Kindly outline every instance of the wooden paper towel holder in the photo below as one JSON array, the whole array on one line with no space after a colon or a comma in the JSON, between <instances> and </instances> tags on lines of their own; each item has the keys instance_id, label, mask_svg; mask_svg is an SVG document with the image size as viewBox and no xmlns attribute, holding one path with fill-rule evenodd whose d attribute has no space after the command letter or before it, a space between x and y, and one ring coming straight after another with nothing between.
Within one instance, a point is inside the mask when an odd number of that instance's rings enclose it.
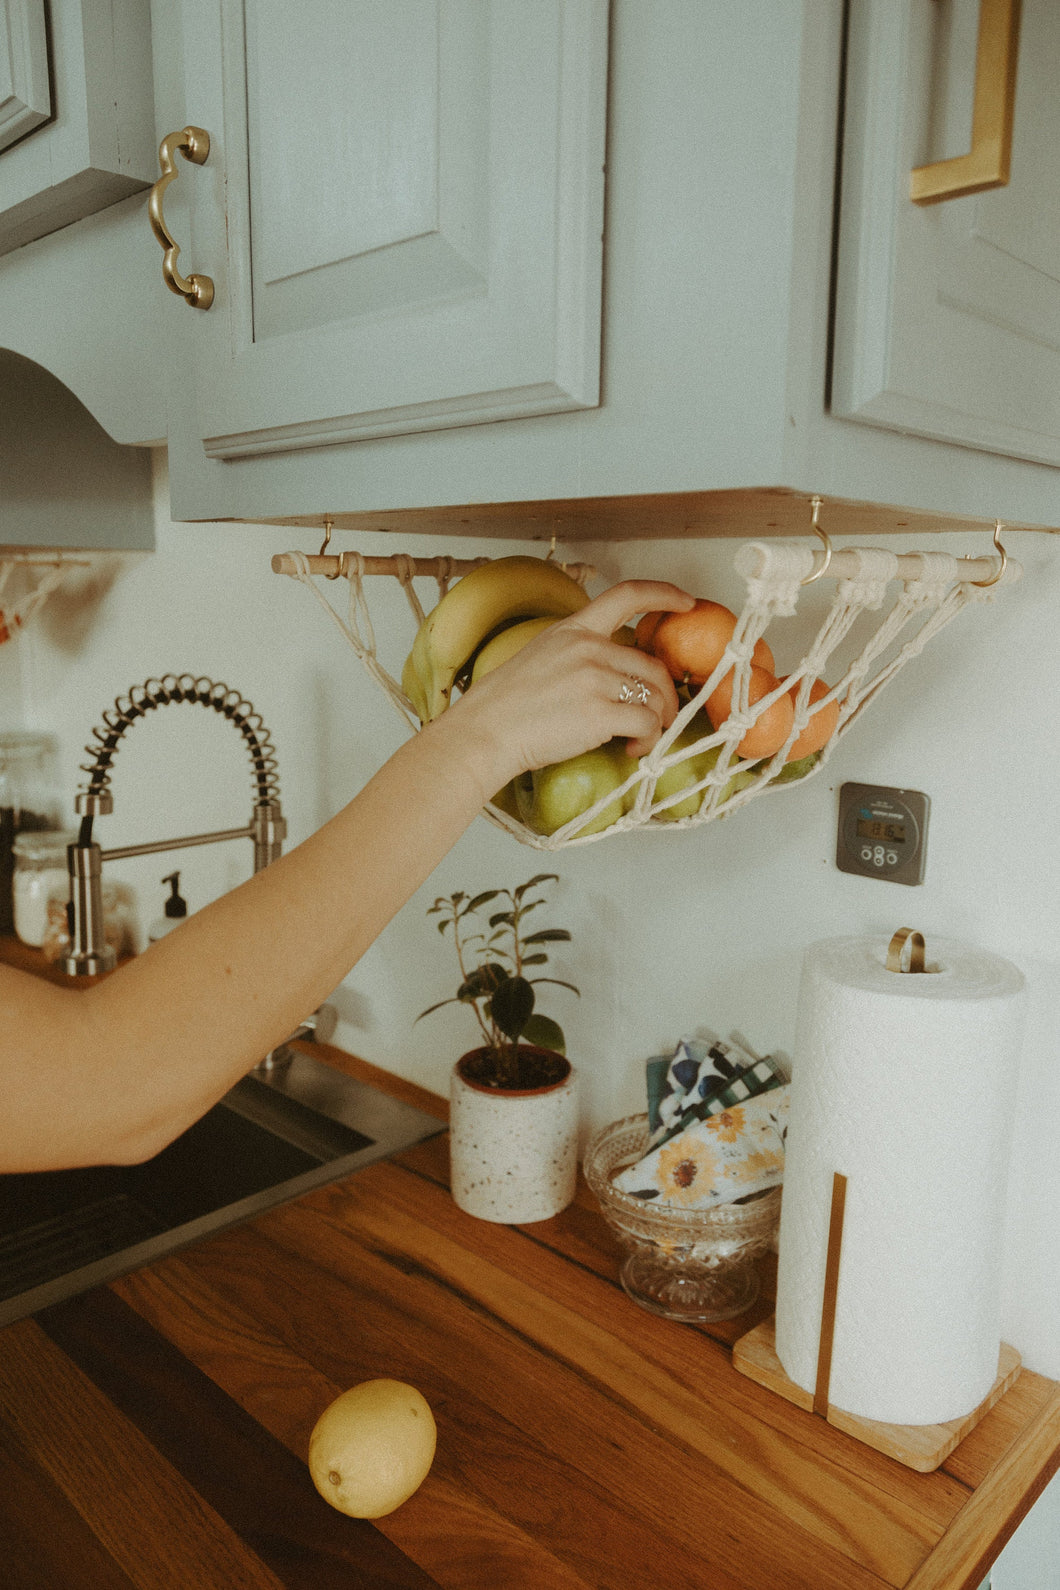
<instances>
[{"instance_id":1,"label":"wooden paper towel holder","mask_svg":"<svg viewBox=\"0 0 1060 1590\"><path fill-rule=\"evenodd\" d=\"M835 1427L906 1466L923 1473L933 1472L1013 1385L1021 1370L1020 1354L1008 1344L1001 1343L997 1378L984 1400L965 1417L944 1423L924 1425L899 1425L858 1417L830 1404L829 1387L847 1177L834 1174L815 1390L810 1392L787 1377L775 1349L775 1318L766 1320L734 1344L733 1363L738 1372L803 1409L814 1413Z\"/></svg>"}]
</instances>

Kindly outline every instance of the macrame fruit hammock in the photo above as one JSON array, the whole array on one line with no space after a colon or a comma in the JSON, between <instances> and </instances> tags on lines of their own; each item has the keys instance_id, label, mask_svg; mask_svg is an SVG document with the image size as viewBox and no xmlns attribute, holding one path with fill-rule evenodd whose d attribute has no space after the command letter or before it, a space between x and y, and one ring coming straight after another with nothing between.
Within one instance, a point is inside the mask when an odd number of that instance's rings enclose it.
<instances>
[{"instance_id":1,"label":"macrame fruit hammock","mask_svg":"<svg viewBox=\"0 0 1060 1590\"><path fill-rule=\"evenodd\" d=\"M649 754L636 761L623 755L618 741L602 750L611 759L610 788L550 832L537 831L529 782L500 791L483 814L531 848L550 851L636 829L660 832L697 826L725 817L764 794L777 793L820 771L843 735L882 689L963 607L988 599L1023 572L1001 547L999 523L993 539L1001 561L931 552L895 553L875 547L835 550L817 524L816 498L813 523L825 546L749 542L738 547L733 562L746 594L726 645L708 678L679 686L680 712ZM328 556L323 549L316 557L293 551L273 558L273 570L299 579L311 592L412 730L446 706L450 690L467 683L470 670L454 667L449 635L430 637L428 619L453 612L442 605L455 577L490 567L489 585L508 584L512 623L563 616L562 586L549 569L583 586L593 569L534 557L460 562L451 558L369 557L351 552ZM364 589L366 578L383 573L396 577L404 590L416 625L400 683L380 662ZM824 577L834 582L833 598L800 661L781 678L761 666L772 621L795 615L803 589ZM347 612L341 615L316 581L319 575L348 582ZM425 612L412 583L422 575L434 576L438 605ZM870 631L850 657L843 643L866 613ZM764 733L783 706L784 739ZM475 624L465 612L454 627Z\"/></svg>"},{"instance_id":2,"label":"macrame fruit hammock","mask_svg":"<svg viewBox=\"0 0 1060 1590\"><path fill-rule=\"evenodd\" d=\"M14 639L63 581L70 569L87 567L87 559L66 556L61 553L54 554L12 550L0 554L0 645Z\"/></svg>"}]
</instances>

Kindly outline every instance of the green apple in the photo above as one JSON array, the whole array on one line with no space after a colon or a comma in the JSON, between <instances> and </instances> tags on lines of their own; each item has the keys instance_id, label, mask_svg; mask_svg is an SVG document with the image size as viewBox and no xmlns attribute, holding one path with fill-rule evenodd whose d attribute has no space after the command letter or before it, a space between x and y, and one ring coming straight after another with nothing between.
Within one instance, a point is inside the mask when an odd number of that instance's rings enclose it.
<instances>
[{"instance_id":1,"label":"green apple","mask_svg":"<svg viewBox=\"0 0 1060 1590\"><path fill-rule=\"evenodd\" d=\"M739 769L724 787L718 802L719 806L754 782L760 770L761 763L748 764L740 764Z\"/></svg>"},{"instance_id":2,"label":"green apple","mask_svg":"<svg viewBox=\"0 0 1060 1590\"><path fill-rule=\"evenodd\" d=\"M807 775L818 763L821 759L821 751L815 751L807 756L787 763L771 779L770 783L785 783L797 780Z\"/></svg>"},{"instance_id":3,"label":"green apple","mask_svg":"<svg viewBox=\"0 0 1060 1590\"><path fill-rule=\"evenodd\" d=\"M520 818L526 826L541 834L550 835L613 791L617 790L635 769L637 762L625 753L621 740L612 742L561 762L522 775L514 781ZM610 828L633 804L635 788L609 803L591 822L575 831L578 837Z\"/></svg>"},{"instance_id":4,"label":"green apple","mask_svg":"<svg viewBox=\"0 0 1060 1590\"><path fill-rule=\"evenodd\" d=\"M696 755L690 756L664 769L656 781L652 805L693 786L708 775L716 764L721 752L721 746L713 746ZM705 714L697 713L675 738L666 754L688 749L715 732ZM695 815L701 807L706 790L701 789L665 808L653 813L653 821L674 821Z\"/></svg>"},{"instance_id":5,"label":"green apple","mask_svg":"<svg viewBox=\"0 0 1060 1590\"><path fill-rule=\"evenodd\" d=\"M491 804L512 818L521 821L517 800L514 781L511 781L500 790L493 795Z\"/></svg>"}]
</instances>

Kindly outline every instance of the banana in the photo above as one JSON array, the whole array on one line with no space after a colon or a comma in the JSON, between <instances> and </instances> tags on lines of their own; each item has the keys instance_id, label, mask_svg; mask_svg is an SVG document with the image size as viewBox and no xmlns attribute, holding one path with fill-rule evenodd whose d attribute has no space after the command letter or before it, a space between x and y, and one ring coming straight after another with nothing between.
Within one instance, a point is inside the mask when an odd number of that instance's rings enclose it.
<instances>
[{"instance_id":1,"label":"banana","mask_svg":"<svg viewBox=\"0 0 1060 1590\"><path fill-rule=\"evenodd\" d=\"M543 617L562 618L585 607L590 599L579 585L559 565L536 557L510 556L478 566L452 586L421 624L403 674L403 686L424 723L437 717L448 707L455 677L481 643L498 626L522 618Z\"/></svg>"},{"instance_id":2,"label":"banana","mask_svg":"<svg viewBox=\"0 0 1060 1590\"><path fill-rule=\"evenodd\" d=\"M472 668L471 679L472 683L488 674L515 655L534 637L558 621L555 617L544 616L524 620L509 626L490 639L478 652Z\"/></svg>"},{"instance_id":3,"label":"banana","mask_svg":"<svg viewBox=\"0 0 1060 1590\"><path fill-rule=\"evenodd\" d=\"M414 655L410 652L403 669L401 684L404 693L411 703L422 723L426 721L426 699L424 691L415 667Z\"/></svg>"}]
</instances>

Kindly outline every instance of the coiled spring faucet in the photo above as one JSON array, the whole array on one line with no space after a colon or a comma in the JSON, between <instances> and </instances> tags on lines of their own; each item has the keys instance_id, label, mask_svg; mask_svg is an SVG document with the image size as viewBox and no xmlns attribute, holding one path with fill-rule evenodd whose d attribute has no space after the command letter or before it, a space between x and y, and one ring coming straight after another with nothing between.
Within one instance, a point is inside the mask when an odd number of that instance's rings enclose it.
<instances>
[{"instance_id":1,"label":"coiled spring faucet","mask_svg":"<svg viewBox=\"0 0 1060 1590\"><path fill-rule=\"evenodd\" d=\"M269 734L252 705L225 684L186 674L164 676L133 688L103 713L103 726L95 728L86 752L93 760L80 768L89 778L75 798L75 811L81 819L77 841L68 847L70 948L61 965L70 976L93 975L113 969L117 955L103 934L102 862L239 838L253 840L255 873L280 857L287 828L280 805L275 751ZM105 850L92 838L94 818L112 813L113 799L109 787L111 768L119 743L132 723L164 705L188 701L216 711L236 725L250 752L253 768L255 797L250 822L244 827Z\"/></svg>"}]
</instances>

